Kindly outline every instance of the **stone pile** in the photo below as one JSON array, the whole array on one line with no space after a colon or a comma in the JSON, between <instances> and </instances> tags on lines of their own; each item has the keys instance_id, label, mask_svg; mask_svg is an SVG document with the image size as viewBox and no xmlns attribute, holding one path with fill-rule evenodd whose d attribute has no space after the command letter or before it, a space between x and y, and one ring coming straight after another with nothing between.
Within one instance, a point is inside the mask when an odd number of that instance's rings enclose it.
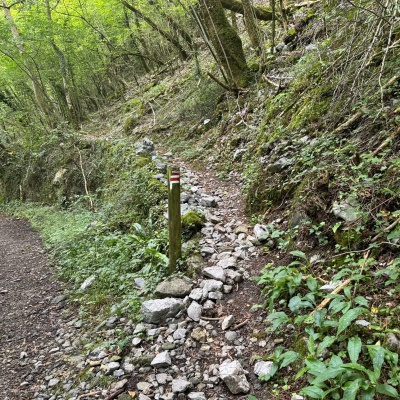
<instances>
[{"instance_id":1,"label":"stone pile","mask_svg":"<svg viewBox=\"0 0 400 400\"><path fill-rule=\"evenodd\" d=\"M197 177L187 170L183 178L182 208L186 211L195 209L205 213L207 221L202 229L199 247L201 258L196 258L196 270L200 272L197 279L177 278L162 282L155 291L156 299L145 301L142 305L141 312L143 319L141 323L136 324L131 320L114 316L104 321L92 331L80 337L77 332L82 323L78 320L72 321L66 330L58 332L58 347L49 351L55 364L48 368L45 381L38 387L34 396L35 400L75 400L94 398L127 400L133 398L141 400L171 400L175 399L204 400L208 399L223 400L236 398L262 386L256 378L268 373L272 363L260 361L251 366L246 351L250 345L255 347L253 354L265 352L266 340L242 336L239 329L244 320L235 320L234 315L224 315L224 304L228 295L237 290L239 283L250 275L245 266L258 256L260 242L267 240L268 227L258 226L255 233L247 224L228 217L235 213L234 201L227 207L226 194L217 189L211 196L202 188ZM102 337L104 343L82 355L75 355L82 342L89 342L93 332ZM110 346L113 340L122 330L129 339L132 350L127 354L121 351L117 343ZM43 367L40 360L34 360L38 369ZM21 386L30 384L22 381Z\"/></svg>"}]
</instances>

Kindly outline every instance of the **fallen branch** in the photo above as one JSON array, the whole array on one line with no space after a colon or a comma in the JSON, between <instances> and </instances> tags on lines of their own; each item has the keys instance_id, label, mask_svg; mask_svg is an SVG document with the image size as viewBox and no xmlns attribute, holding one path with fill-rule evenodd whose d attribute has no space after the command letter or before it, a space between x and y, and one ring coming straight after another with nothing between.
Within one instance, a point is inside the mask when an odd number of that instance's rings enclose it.
<instances>
[{"instance_id":1,"label":"fallen branch","mask_svg":"<svg viewBox=\"0 0 400 400\"><path fill-rule=\"evenodd\" d=\"M79 161L81 172L83 177L84 183L85 192L89 199L90 206L90 210L93 210L94 208L93 200L92 199L90 195L88 190L88 186L86 177L85 172L83 167L83 163L82 156L80 149L76 146L75 146L79 154Z\"/></svg>"},{"instance_id":2,"label":"fallen branch","mask_svg":"<svg viewBox=\"0 0 400 400\"><path fill-rule=\"evenodd\" d=\"M84 394L79 395L77 399L79 400L84 398L86 397L98 395L102 393L102 392L100 389L99 391L95 391Z\"/></svg>"},{"instance_id":3,"label":"fallen branch","mask_svg":"<svg viewBox=\"0 0 400 400\"><path fill-rule=\"evenodd\" d=\"M374 155L374 156L378 154L380 150L381 150L385 147L386 147L388 143L389 143L393 140L396 135L400 133L400 126L396 131L392 133L389 137L382 142L380 146L374 150L372 154Z\"/></svg>"},{"instance_id":4,"label":"fallen branch","mask_svg":"<svg viewBox=\"0 0 400 400\"><path fill-rule=\"evenodd\" d=\"M335 133L340 133L342 132L350 126L357 121L364 115L366 108L367 107L362 107L362 108L350 117L347 121L343 123L332 132Z\"/></svg>"},{"instance_id":5,"label":"fallen branch","mask_svg":"<svg viewBox=\"0 0 400 400\"><path fill-rule=\"evenodd\" d=\"M262 77L264 81L277 88L278 89L280 89L280 84L278 84L269 79L264 73L262 76Z\"/></svg>"},{"instance_id":6,"label":"fallen branch","mask_svg":"<svg viewBox=\"0 0 400 400\"><path fill-rule=\"evenodd\" d=\"M331 295L340 293L351 281L351 279L347 279L340 285L330 293ZM315 311L317 311L321 310L326 306L329 304L332 299L330 296L329 298L325 298L317 307L316 310L310 313L310 316L313 316Z\"/></svg>"},{"instance_id":7,"label":"fallen branch","mask_svg":"<svg viewBox=\"0 0 400 400\"><path fill-rule=\"evenodd\" d=\"M384 233L391 230L395 228L398 223L400 222L400 218L394 221L394 222L384 229L378 234L373 238L372 237L371 243L373 243L377 241Z\"/></svg>"},{"instance_id":8,"label":"fallen branch","mask_svg":"<svg viewBox=\"0 0 400 400\"><path fill-rule=\"evenodd\" d=\"M201 316L200 319L208 321L217 321L221 320L225 318L225 316L212 318L211 317L207 317Z\"/></svg>"},{"instance_id":9,"label":"fallen branch","mask_svg":"<svg viewBox=\"0 0 400 400\"><path fill-rule=\"evenodd\" d=\"M112 400L116 398L118 396L123 393L125 389L123 388L122 388L111 394L103 400Z\"/></svg>"},{"instance_id":10,"label":"fallen branch","mask_svg":"<svg viewBox=\"0 0 400 400\"><path fill-rule=\"evenodd\" d=\"M246 320L238 324L231 329L234 331L242 327L249 322L250 318L247 318Z\"/></svg>"},{"instance_id":11,"label":"fallen branch","mask_svg":"<svg viewBox=\"0 0 400 400\"><path fill-rule=\"evenodd\" d=\"M364 105L361 109L351 116L348 120L337 127L333 132L334 133L341 133L351 125L360 119L364 114L366 110L367 109ZM395 75L387 82L382 86L382 90L390 86L394 83L399 79L399 76ZM376 95L381 93L381 88L379 91L375 92L375 96Z\"/></svg>"}]
</instances>

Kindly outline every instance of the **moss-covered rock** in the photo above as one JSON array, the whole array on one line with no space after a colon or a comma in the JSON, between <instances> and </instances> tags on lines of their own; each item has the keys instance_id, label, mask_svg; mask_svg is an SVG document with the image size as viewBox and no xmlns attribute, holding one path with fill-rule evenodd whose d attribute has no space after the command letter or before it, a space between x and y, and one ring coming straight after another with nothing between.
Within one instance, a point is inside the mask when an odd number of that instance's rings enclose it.
<instances>
[{"instance_id":1,"label":"moss-covered rock","mask_svg":"<svg viewBox=\"0 0 400 400\"><path fill-rule=\"evenodd\" d=\"M124 124L123 129L126 134L132 133L130 132L137 126L137 122L136 118L132 117L128 117L127 119L126 117Z\"/></svg>"},{"instance_id":2,"label":"moss-covered rock","mask_svg":"<svg viewBox=\"0 0 400 400\"><path fill-rule=\"evenodd\" d=\"M150 164L151 162L151 158L149 157L142 156L138 156L136 159L136 164L138 168L141 168L146 166Z\"/></svg>"},{"instance_id":3,"label":"moss-covered rock","mask_svg":"<svg viewBox=\"0 0 400 400\"><path fill-rule=\"evenodd\" d=\"M334 234L335 242L343 248L346 249L357 250L362 242L362 235L360 231L356 228L349 228L342 229L338 229Z\"/></svg>"},{"instance_id":4,"label":"moss-covered rock","mask_svg":"<svg viewBox=\"0 0 400 400\"><path fill-rule=\"evenodd\" d=\"M183 232L185 236L190 237L194 235L197 232L201 230L206 220L204 215L201 213L195 210L191 210L187 212L182 216L182 224Z\"/></svg>"}]
</instances>

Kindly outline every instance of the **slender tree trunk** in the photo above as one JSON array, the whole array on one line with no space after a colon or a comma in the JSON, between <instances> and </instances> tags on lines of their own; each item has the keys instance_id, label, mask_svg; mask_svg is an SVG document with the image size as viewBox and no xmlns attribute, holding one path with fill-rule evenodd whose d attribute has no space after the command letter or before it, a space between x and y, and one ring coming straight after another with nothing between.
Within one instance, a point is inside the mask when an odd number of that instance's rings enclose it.
<instances>
[{"instance_id":1,"label":"slender tree trunk","mask_svg":"<svg viewBox=\"0 0 400 400\"><path fill-rule=\"evenodd\" d=\"M60 70L62 80L63 92L68 111L68 115L69 119L75 127L79 126L81 120L81 116L76 110L72 99L73 97L68 80L68 71L67 62L65 56L63 52L57 45L54 39L52 24L53 24L52 15L49 0L45 0L46 9L48 21L49 22L51 35L50 36L50 43L59 60ZM78 97L76 99L79 103Z\"/></svg>"},{"instance_id":2,"label":"slender tree trunk","mask_svg":"<svg viewBox=\"0 0 400 400\"><path fill-rule=\"evenodd\" d=\"M239 31L238 26L236 12L232 11L230 11L231 24L234 30L237 32Z\"/></svg>"},{"instance_id":3,"label":"slender tree trunk","mask_svg":"<svg viewBox=\"0 0 400 400\"><path fill-rule=\"evenodd\" d=\"M287 34L288 28L288 21L287 14L286 10L284 6L283 0L279 0L279 4L280 10L282 17L282 24L285 31Z\"/></svg>"},{"instance_id":4,"label":"slender tree trunk","mask_svg":"<svg viewBox=\"0 0 400 400\"><path fill-rule=\"evenodd\" d=\"M131 28L129 18L125 7L124 10L124 19L126 27L130 30L130 34L129 36L132 48L136 50L140 55L139 54L139 59L142 66L146 73L150 73L150 69L145 59L146 58L141 55L141 52L134 36L132 32L131 33Z\"/></svg>"},{"instance_id":5,"label":"slender tree trunk","mask_svg":"<svg viewBox=\"0 0 400 400\"><path fill-rule=\"evenodd\" d=\"M16 46L23 60L24 70L28 75L31 81L36 101L39 108L45 115L50 116L51 114L51 109L49 105L48 98L44 87L41 83L40 77L34 72L36 68L34 64L33 60L29 61L26 56L25 48L23 40L12 16L10 8L7 4L6 0L2 0L2 7L4 11L5 18L9 25Z\"/></svg>"},{"instance_id":6,"label":"slender tree trunk","mask_svg":"<svg viewBox=\"0 0 400 400\"><path fill-rule=\"evenodd\" d=\"M251 41L252 45L257 51L259 54L260 48L260 37L259 33L260 33L255 20L254 15L253 7L250 0L242 0L244 15L243 13L247 32Z\"/></svg>"},{"instance_id":7,"label":"slender tree trunk","mask_svg":"<svg viewBox=\"0 0 400 400\"><path fill-rule=\"evenodd\" d=\"M220 0L201 0L200 3L202 18L209 37L212 43L218 58L232 86L236 88L246 87L249 83L250 79L250 72L246 62L241 40L238 35L229 23L226 16Z\"/></svg>"},{"instance_id":8,"label":"slender tree trunk","mask_svg":"<svg viewBox=\"0 0 400 400\"><path fill-rule=\"evenodd\" d=\"M275 46L276 28L276 0L269 0L271 1L272 17L272 28L271 47L271 53L274 53L275 51Z\"/></svg>"},{"instance_id":9,"label":"slender tree trunk","mask_svg":"<svg viewBox=\"0 0 400 400\"><path fill-rule=\"evenodd\" d=\"M162 29L148 17L146 16L139 10L125 1L122 1L122 4L127 8L133 12L140 18L144 20L147 23L157 32L162 36L175 47L176 47L179 52L181 57L184 60L188 60L189 56L185 50L178 41L167 32Z\"/></svg>"}]
</instances>

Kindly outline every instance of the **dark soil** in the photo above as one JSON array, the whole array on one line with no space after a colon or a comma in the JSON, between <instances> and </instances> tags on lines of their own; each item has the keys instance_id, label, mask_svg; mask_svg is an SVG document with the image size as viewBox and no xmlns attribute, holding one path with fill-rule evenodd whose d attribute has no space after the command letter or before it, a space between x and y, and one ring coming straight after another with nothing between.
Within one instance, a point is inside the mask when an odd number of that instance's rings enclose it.
<instances>
[{"instance_id":1,"label":"dark soil","mask_svg":"<svg viewBox=\"0 0 400 400\"><path fill-rule=\"evenodd\" d=\"M32 399L35 386L44 377L40 375L41 368L39 364L44 364L48 361L46 356L48 347L54 340L61 323L60 309L63 303L53 304L52 299L63 292L54 275L44 252L40 238L30 227L27 221L8 218L0 216L0 358L0 398L4 400L25 399Z\"/></svg>"}]
</instances>

